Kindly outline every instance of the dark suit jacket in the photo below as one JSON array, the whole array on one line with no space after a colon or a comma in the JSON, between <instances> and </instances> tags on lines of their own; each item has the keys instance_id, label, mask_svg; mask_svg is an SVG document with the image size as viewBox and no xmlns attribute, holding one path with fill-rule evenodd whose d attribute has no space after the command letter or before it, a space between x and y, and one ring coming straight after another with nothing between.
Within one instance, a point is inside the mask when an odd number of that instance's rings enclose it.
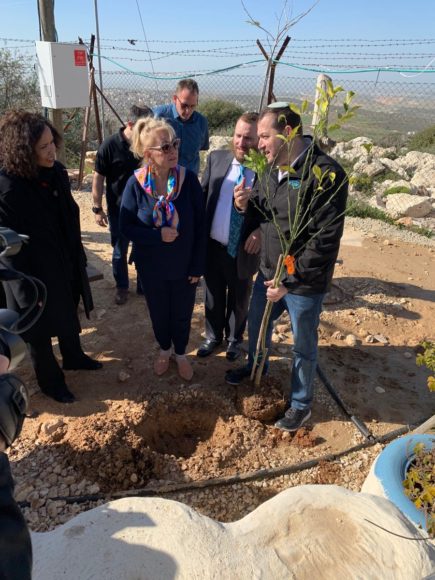
<instances>
[{"instance_id":1,"label":"dark suit jacket","mask_svg":"<svg viewBox=\"0 0 435 580\"><path fill-rule=\"evenodd\" d=\"M213 219L222 184L234 157L233 153L229 150L215 150L210 153L208 157L206 167L202 179L202 186L206 199L206 228L207 236L209 239ZM247 238L258 226L258 222L245 217L242 228L241 237L237 258L237 272L240 279L251 277L258 271L259 263L259 254L248 254L244 249L244 244Z\"/></svg>"}]
</instances>

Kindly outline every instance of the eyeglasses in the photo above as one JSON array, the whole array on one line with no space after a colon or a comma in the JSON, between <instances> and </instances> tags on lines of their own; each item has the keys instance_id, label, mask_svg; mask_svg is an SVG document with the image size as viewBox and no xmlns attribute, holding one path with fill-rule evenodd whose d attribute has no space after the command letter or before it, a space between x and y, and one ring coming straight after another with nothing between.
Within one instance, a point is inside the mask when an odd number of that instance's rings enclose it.
<instances>
[{"instance_id":1,"label":"eyeglasses","mask_svg":"<svg viewBox=\"0 0 435 580\"><path fill-rule=\"evenodd\" d=\"M171 149L178 150L181 142L181 139L177 138L170 143L164 143L163 145L151 147L148 147L149 150L156 150L160 151L165 154L169 153Z\"/></svg>"},{"instance_id":2,"label":"eyeglasses","mask_svg":"<svg viewBox=\"0 0 435 580\"><path fill-rule=\"evenodd\" d=\"M190 105L181 101L179 97L176 94L176 97L179 102L180 106L182 110L194 110L197 106L197 104Z\"/></svg>"}]
</instances>

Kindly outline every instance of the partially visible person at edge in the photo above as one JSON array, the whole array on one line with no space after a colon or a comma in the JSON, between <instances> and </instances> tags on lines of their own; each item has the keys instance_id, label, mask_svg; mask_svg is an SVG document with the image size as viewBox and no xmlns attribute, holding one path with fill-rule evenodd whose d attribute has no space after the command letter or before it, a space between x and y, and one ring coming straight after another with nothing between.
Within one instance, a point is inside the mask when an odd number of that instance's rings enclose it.
<instances>
[{"instance_id":1,"label":"partially visible person at edge","mask_svg":"<svg viewBox=\"0 0 435 580\"><path fill-rule=\"evenodd\" d=\"M29 236L29 242L23 245L18 254L0 260L5 267L15 269L41 280L47 288L47 300L41 318L21 336L28 344L38 383L43 393L59 402L66 403L74 402L75 398L66 385L64 375L53 352L51 337L58 337L64 370L97 370L103 365L83 352L79 336L81 329L76 309L81 296L86 316L94 308L86 268L86 257L81 241L79 209L72 196L67 172L64 166L56 161L56 150L60 143L60 137L49 121L40 115L21 110L7 112L0 120L0 225ZM24 280L17 280L5 285L7 307L21 314L34 304L34 293L30 284Z\"/></svg>"},{"instance_id":2,"label":"partially visible person at edge","mask_svg":"<svg viewBox=\"0 0 435 580\"><path fill-rule=\"evenodd\" d=\"M120 305L127 303L129 283L127 257L129 244L129 240L119 233L119 210L122 194L128 179L138 167L139 163L130 150L132 133L135 122L139 119L154 115L149 107L133 105L130 109L126 125L120 128L117 133L104 140L97 152L92 188L93 205L92 210L95 215L95 222L102 227L110 226L111 244L113 248L112 263L113 275L116 283L115 304ZM102 203L104 187L104 181L106 181L106 192L107 214L104 210ZM137 286L137 293L142 294L139 282Z\"/></svg>"},{"instance_id":3,"label":"partially visible person at edge","mask_svg":"<svg viewBox=\"0 0 435 580\"><path fill-rule=\"evenodd\" d=\"M14 498L14 483L11 472L8 456L4 453L6 446L4 439L0 433L0 579L11 580L30 580L32 567L32 550L30 534L25 520Z\"/></svg>"},{"instance_id":4,"label":"partially visible person at edge","mask_svg":"<svg viewBox=\"0 0 435 580\"><path fill-rule=\"evenodd\" d=\"M136 124L133 131L132 150L137 157L142 159L142 165L128 181L121 202L120 224L121 232L133 242L136 266L148 306L153 329L160 351L154 363L154 370L157 375L163 375L168 369L173 348L179 374L183 379L190 380L193 375L193 369L185 353L188 342L198 280L204 274L205 260L205 214L203 193L196 175L178 164L178 149L180 142L171 126L162 119L141 119Z\"/></svg>"},{"instance_id":5,"label":"partially visible person at edge","mask_svg":"<svg viewBox=\"0 0 435 580\"><path fill-rule=\"evenodd\" d=\"M240 348L246 323L253 276L257 271L259 263L260 240L261 234L256 222L252 223L234 209L234 187L243 181L245 188L252 187L255 173L243 165L244 160L250 149L257 149L257 113L245 113L238 120L235 126L231 150L216 150L209 154L202 182L202 186L207 200L206 213L206 223L208 236L205 281L206 285L205 302L205 340L197 351L198 357L207 357L221 344L224 336L227 342L226 358L232 362L240 356Z\"/></svg>"},{"instance_id":6,"label":"partially visible person at edge","mask_svg":"<svg viewBox=\"0 0 435 580\"><path fill-rule=\"evenodd\" d=\"M192 79L183 79L178 82L175 93L171 104L157 106L153 110L155 117L165 119L173 128L177 137L181 140L179 150L179 164L197 174L199 173L200 163L199 151L209 149L209 136L207 119L201 114L195 110L198 104L199 92L199 88L197 82Z\"/></svg>"},{"instance_id":7,"label":"partially visible person at edge","mask_svg":"<svg viewBox=\"0 0 435 580\"><path fill-rule=\"evenodd\" d=\"M32 569L32 548L30 534L25 520L14 498L14 482L8 457L5 451L7 447L6 440L2 430L6 417L10 425L11 413L5 405L4 399L0 396L0 580L30 580ZM10 354L0 342L0 376L8 372Z\"/></svg>"},{"instance_id":8,"label":"partially visible person at edge","mask_svg":"<svg viewBox=\"0 0 435 580\"><path fill-rule=\"evenodd\" d=\"M253 365L259 331L267 299L274 303L267 331L266 349L270 346L273 323L285 309L289 314L293 331L294 354L291 377L291 394L284 417L277 421L276 428L294 432L310 418L313 399L313 385L317 364L318 325L324 297L330 286L344 225L344 215L348 190L346 174L339 164L320 150L310 137L303 135L301 118L283 102L265 109L260 115L258 123L259 148L265 155L270 166L270 171L266 171L263 182L255 184L252 194L256 204L249 202L251 191L241 188L235 194L235 203L239 210L257 213L261 222L262 240L260 269L254 285L248 314L249 356L247 366L226 373L226 382L234 385L250 374ZM297 200L299 195L303 196L301 232L290 249L290 254L295 256L295 270L293 274L284 274L277 288L273 288L273 280L279 256L282 252L278 233L270 218L273 212L282 232L289 238L289 202L292 221L295 214ZM322 180L321 188L313 170L316 165L321 170ZM298 129L295 138L285 141L293 129ZM269 217L266 221L255 205ZM265 199L265 191L269 191L269 200ZM293 169L290 173L287 169L288 165ZM268 360L264 366L267 372Z\"/></svg>"}]
</instances>

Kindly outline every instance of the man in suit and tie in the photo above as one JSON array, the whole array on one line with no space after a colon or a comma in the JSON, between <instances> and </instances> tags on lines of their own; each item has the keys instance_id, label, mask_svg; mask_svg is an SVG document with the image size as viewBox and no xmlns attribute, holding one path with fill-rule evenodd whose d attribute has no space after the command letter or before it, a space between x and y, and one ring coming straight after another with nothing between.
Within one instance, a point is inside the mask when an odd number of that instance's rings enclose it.
<instances>
[{"instance_id":1,"label":"man in suit and tie","mask_svg":"<svg viewBox=\"0 0 435 580\"><path fill-rule=\"evenodd\" d=\"M237 121L234 132L231 150L218 150L210 152L202 181L202 186L207 199L206 214L206 222L208 237L206 271L205 275L206 293L205 299L206 337L197 352L198 357L207 357L226 339L227 343L226 358L232 362L240 356L240 347L245 329L253 276L258 268L259 259L258 255L261 245L261 236L257 223L249 222L234 206L234 187L252 188L255 175L251 170L243 166L243 162L250 149L258 149L257 126L258 113L245 113Z\"/></svg>"}]
</instances>

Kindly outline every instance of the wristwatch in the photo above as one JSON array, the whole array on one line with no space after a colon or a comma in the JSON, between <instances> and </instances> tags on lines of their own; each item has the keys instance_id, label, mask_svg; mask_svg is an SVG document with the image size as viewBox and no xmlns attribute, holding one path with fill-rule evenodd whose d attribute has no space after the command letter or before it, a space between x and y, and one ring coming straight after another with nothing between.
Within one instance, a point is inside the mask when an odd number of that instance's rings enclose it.
<instances>
[{"instance_id":1,"label":"wristwatch","mask_svg":"<svg viewBox=\"0 0 435 580\"><path fill-rule=\"evenodd\" d=\"M92 206L92 211L94 214L98 214L102 212L103 210L104 209L100 206L94 206L93 208Z\"/></svg>"}]
</instances>

